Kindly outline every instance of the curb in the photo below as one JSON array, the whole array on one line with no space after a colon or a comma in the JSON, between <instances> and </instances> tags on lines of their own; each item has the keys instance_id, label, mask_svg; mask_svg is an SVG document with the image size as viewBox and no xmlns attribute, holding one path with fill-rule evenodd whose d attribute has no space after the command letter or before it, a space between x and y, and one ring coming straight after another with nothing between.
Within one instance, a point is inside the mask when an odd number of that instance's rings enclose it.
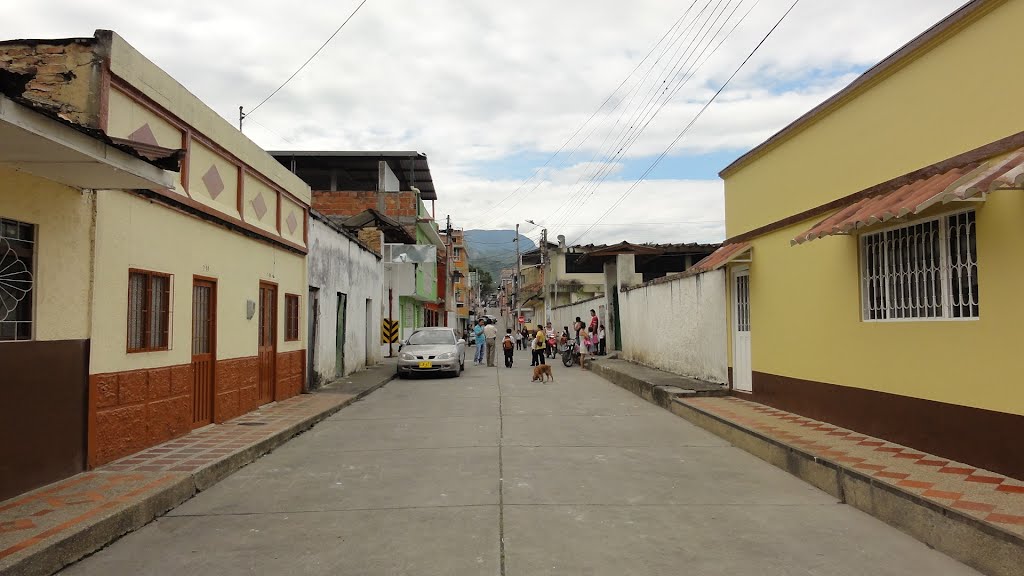
<instances>
[{"instance_id":1,"label":"curb","mask_svg":"<svg viewBox=\"0 0 1024 576\"><path fill-rule=\"evenodd\" d=\"M587 363L595 373L618 386L632 392L650 402L667 409L671 409L672 402L678 398L716 396L728 396L728 391L724 388L717 390L697 390L685 388L681 386L663 385L656 385L640 378L621 371L615 370L598 362ZM685 383L686 379L680 377L681 383Z\"/></svg>"},{"instance_id":2,"label":"curb","mask_svg":"<svg viewBox=\"0 0 1024 576\"><path fill-rule=\"evenodd\" d=\"M126 504L110 512L97 521L52 543L2 569L4 576L48 576L104 548L129 533L141 528L247 465L253 462L346 407L382 387L394 379L394 373L389 373L385 379L339 404L301 421L255 444L172 481L167 485L140 501Z\"/></svg>"},{"instance_id":3,"label":"curb","mask_svg":"<svg viewBox=\"0 0 1024 576\"><path fill-rule=\"evenodd\" d=\"M676 399L669 408L672 413L728 441L736 446L822 490L840 501L866 513L912 536L927 545L985 574L993 576L1019 576L1024 565L1024 539L999 527L982 521L827 459L815 456L801 449L753 431Z\"/></svg>"},{"instance_id":4,"label":"curb","mask_svg":"<svg viewBox=\"0 0 1024 576\"><path fill-rule=\"evenodd\" d=\"M799 448L749 429L685 403L684 398L699 396L726 396L718 393L698 393L669 386L657 386L638 378L595 364L595 372L609 381L728 441L733 445L787 472L827 493L840 501L879 519L960 562L990 576L1020 576L1024 560L1024 539L999 527L982 521L827 459L816 456Z\"/></svg>"}]
</instances>

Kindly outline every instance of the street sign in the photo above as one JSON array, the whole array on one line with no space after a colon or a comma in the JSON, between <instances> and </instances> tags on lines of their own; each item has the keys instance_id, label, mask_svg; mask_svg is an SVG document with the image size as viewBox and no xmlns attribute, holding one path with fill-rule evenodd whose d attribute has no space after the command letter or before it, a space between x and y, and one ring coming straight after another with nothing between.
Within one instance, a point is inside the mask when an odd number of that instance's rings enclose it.
<instances>
[{"instance_id":1,"label":"street sign","mask_svg":"<svg viewBox=\"0 0 1024 576\"><path fill-rule=\"evenodd\" d=\"M382 325L381 340L383 344L394 343L398 342L399 322L396 320L382 319Z\"/></svg>"}]
</instances>

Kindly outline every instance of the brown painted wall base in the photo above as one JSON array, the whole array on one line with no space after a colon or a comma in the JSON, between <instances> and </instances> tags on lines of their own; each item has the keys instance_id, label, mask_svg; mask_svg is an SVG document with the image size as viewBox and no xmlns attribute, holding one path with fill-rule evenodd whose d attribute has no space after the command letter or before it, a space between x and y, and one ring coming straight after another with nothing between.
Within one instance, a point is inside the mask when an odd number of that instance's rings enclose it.
<instances>
[{"instance_id":1,"label":"brown painted wall base","mask_svg":"<svg viewBox=\"0 0 1024 576\"><path fill-rule=\"evenodd\" d=\"M160 368L93 375L89 377L89 423L88 466L96 467L190 432L192 428L192 368L189 364ZM259 408L257 385L258 373L258 357L248 357L217 361L213 412L215 423L222 423ZM305 369L305 350L277 354L275 401L280 401L301 393Z\"/></svg>"},{"instance_id":2,"label":"brown painted wall base","mask_svg":"<svg viewBox=\"0 0 1024 576\"><path fill-rule=\"evenodd\" d=\"M0 404L0 475L0 501L37 487L68 477L82 471L85 466L89 340L61 341L0 342L0 365L3 400Z\"/></svg>"},{"instance_id":3,"label":"brown painted wall base","mask_svg":"<svg viewBox=\"0 0 1024 576\"><path fill-rule=\"evenodd\" d=\"M258 357L248 357L217 361L215 370L216 376L214 408L214 422L219 423L235 418L258 408Z\"/></svg>"},{"instance_id":4,"label":"brown painted wall base","mask_svg":"<svg viewBox=\"0 0 1024 576\"><path fill-rule=\"evenodd\" d=\"M1024 416L986 410L849 387L833 385L758 372L753 372L753 394L737 394L737 396L920 450L925 452L1024 480L1024 459L1021 455L1018 440L1024 436Z\"/></svg>"},{"instance_id":5,"label":"brown painted wall base","mask_svg":"<svg viewBox=\"0 0 1024 576\"><path fill-rule=\"evenodd\" d=\"M305 350L299 350L290 352L278 353L276 365L277 366L275 400L279 401L296 396L302 392L305 375L306 363Z\"/></svg>"},{"instance_id":6,"label":"brown painted wall base","mask_svg":"<svg viewBox=\"0 0 1024 576\"><path fill-rule=\"evenodd\" d=\"M151 369L93 375L89 379L90 398L89 457L89 467L98 466L190 432L192 413L192 375L191 364Z\"/></svg>"}]
</instances>

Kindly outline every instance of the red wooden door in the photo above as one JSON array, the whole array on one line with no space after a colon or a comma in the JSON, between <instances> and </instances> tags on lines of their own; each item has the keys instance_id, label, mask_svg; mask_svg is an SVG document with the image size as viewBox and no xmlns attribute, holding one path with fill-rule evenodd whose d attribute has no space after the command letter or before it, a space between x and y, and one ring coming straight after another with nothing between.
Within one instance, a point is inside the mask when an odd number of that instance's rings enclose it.
<instances>
[{"instance_id":1,"label":"red wooden door","mask_svg":"<svg viewBox=\"0 0 1024 576\"><path fill-rule=\"evenodd\" d=\"M199 427L213 422L213 410L216 344L215 312L216 308L216 285L210 281L194 279L193 290L192 315L193 324L192 331L192 365L193 381L192 396L193 400L192 413L193 427Z\"/></svg>"},{"instance_id":2,"label":"red wooden door","mask_svg":"<svg viewBox=\"0 0 1024 576\"><path fill-rule=\"evenodd\" d=\"M258 354L259 373L258 384L259 403L262 405L273 401L276 378L276 345L277 323L277 311L276 286L261 283L259 295L259 331Z\"/></svg>"}]
</instances>

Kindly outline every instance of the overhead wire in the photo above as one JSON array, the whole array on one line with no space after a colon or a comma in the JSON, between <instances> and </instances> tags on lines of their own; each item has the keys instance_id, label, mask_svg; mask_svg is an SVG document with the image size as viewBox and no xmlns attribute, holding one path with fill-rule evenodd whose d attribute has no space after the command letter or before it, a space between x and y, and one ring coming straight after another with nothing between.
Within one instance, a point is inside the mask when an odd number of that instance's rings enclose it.
<instances>
[{"instance_id":1,"label":"overhead wire","mask_svg":"<svg viewBox=\"0 0 1024 576\"><path fill-rule=\"evenodd\" d=\"M596 221L574 240L571 244L576 244L583 238L599 223L628 197L646 177L667 155L718 97L788 16L801 0L794 0L787 10L764 36L715 93L675 138L635 182L621 195L619 199L608 208Z\"/></svg>"},{"instance_id":2,"label":"overhead wire","mask_svg":"<svg viewBox=\"0 0 1024 576\"><path fill-rule=\"evenodd\" d=\"M608 178L618 163L632 147L665 106L674 99L676 95L696 74L730 36L760 1L756 0L744 16L737 21L729 32L722 36L722 31L742 4L741 0L733 8L725 20L720 19L728 9L729 4L722 10L697 42L694 48L686 58L685 62L689 62L692 55L697 56L685 71L676 66L673 82L662 90L664 97L651 100L637 119L638 126L632 126L617 143L613 155L605 160L591 179L580 189L575 197L576 203L563 214L560 223L569 220L582 209L585 204ZM697 55L696 48L700 46L709 33L718 24L718 29ZM711 53L706 53L717 38L721 38L718 44ZM718 4L713 12L717 11Z\"/></svg>"},{"instance_id":3,"label":"overhead wire","mask_svg":"<svg viewBox=\"0 0 1024 576\"><path fill-rule=\"evenodd\" d=\"M513 196L522 189L558 156L561 151L578 135L587 124L591 122L629 80L643 65L672 32L683 20L698 0L693 0L690 6L648 52L645 56L631 71L609 95L602 103L559 149L548 158L542 166L538 168L514 190L484 211L474 217L478 218L484 216ZM581 140L570 154L569 159L595 131L593 129L585 138ZM487 225L504 215L522 200L520 199L502 213L495 218L488 220ZM613 112L624 99L620 99L612 109Z\"/></svg>"},{"instance_id":4,"label":"overhead wire","mask_svg":"<svg viewBox=\"0 0 1024 576\"><path fill-rule=\"evenodd\" d=\"M649 121L638 128L645 118L644 114L665 92L667 88L657 91L653 90L682 76L687 80L686 73L680 71L680 66L689 61L690 57L711 28L708 24L721 4L720 0L696 33L683 54L676 56L678 47L674 53L674 58L659 75L643 100L632 113L629 123L616 135L614 143L609 146L602 142L602 147L595 151L594 159L601 155L605 158L602 162L591 168L589 172L581 176L573 187L577 189L568 195L559 207L548 217L549 223L553 228L572 218L582 205L582 201L590 197L596 189L612 172L618 161L648 125ZM709 0L690 24L695 24L710 4ZM636 137L631 140L630 136L635 133ZM718 17L725 13L723 9ZM665 98L671 98L674 92ZM563 210L562 216L557 215ZM692 65L686 72L692 69Z\"/></svg>"},{"instance_id":5,"label":"overhead wire","mask_svg":"<svg viewBox=\"0 0 1024 576\"><path fill-rule=\"evenodd\" d=\"M669 50L682 38L686 36L688 32L696 21L696 17L680 34L673 36L672 40L664 46L661 52L644 74L609 113L613 113L620 103L625 103L615 121L608 130L602 143L597 147L588 164L593 164L601 150L605 148L609 138L622 119L627 110L629 110L637 94L639 93L651 72L657 68L658 64ZM662 38L659 44L679 26L697 3L698 0L694 0L683 14L678 18L670 29ZM596 125L586 139L580 141L574 151L566 160L562 167L567 167L572 156L593 134L596 130ZM533 194L544 182L540 180L520 201L524 198ZM585 171L572 186L574 188L579 185L583 178ZM562 203L549 218L562 209L567 202ZM709 0L698 15L703 12L713 0ZM503 213L500 217L508 212L511 208ZM636 67L631 74L636 72Z\"/></svg>"},{"instance_id":6,"label":"overhead wire","mask_svg":"<svg viewBox=\"0 0 1024 576\"><path fill-rule=\"evenodd\" d=\"M279 86L258 104L243 116L247 117L254 113L282 89L304 69L330 42L345 26L366 3L369 0L362 0L350 14L315 52L293 73Z\"/></svg>"}]
</instances>

